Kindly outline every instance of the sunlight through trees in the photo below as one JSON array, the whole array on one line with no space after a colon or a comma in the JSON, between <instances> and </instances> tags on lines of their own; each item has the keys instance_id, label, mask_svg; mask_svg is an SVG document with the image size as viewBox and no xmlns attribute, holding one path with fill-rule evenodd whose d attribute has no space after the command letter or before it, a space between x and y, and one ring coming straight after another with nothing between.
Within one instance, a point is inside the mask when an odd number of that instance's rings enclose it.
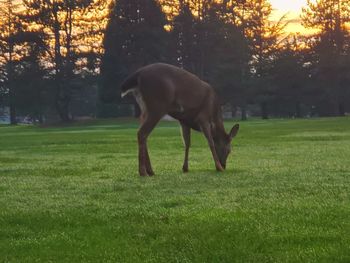
<instances>
[{"instance_id":1,"label":"sunlight through trees","mask_svg":"<svg viewBox=\"0 0 350 263\"><path fill-rule=\"evenodd\" d=\"M270 0L119 0L115 1L105 0L1 0L0 33L0 103L10 108L11 123L15 124L19 116L27 115L40 122L50 119L70 120L76 116L87 115L94 117L130 115L131 110L120 101L118 86L128 74L141 66L155 62L165 62L187 69L214 86L222 98L223 105L232 112L232 116L238 114L244 120L250 115L259 115L266 119L272 116L294 116L345 115L349 110L350 56L349 45L350 3L342 0L323 1L307 1L300 19L308 31L308 35L292 34L287 30L289 15L277 17Z\"/></svg>"}]
</instances>

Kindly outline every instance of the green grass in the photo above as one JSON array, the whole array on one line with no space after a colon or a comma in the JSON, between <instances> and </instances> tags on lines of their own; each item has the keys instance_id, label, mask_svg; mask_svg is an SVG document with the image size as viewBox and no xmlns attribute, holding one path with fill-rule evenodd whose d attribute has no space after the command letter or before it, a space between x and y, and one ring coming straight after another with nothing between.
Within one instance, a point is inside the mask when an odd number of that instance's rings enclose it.
<instances>
[{"instance_id":1,"label":"green grass","mask_svg":"<svg viewBox=\"0 0 350 263\"><path fill-rule=\"evenodd\" d=\"M223 173L215 172L210 153L202 134L194 133L190 156L190 173L182 174L183 147L178 125L174 123L163 123L156 128L149 141L150 153L156 176L149 178L140 178L137 173L137 146L136 142L137 122L119 121L100 121L90 124L45 128L25 126L0 126L0 262L350 262L350 118L336 118L332 119L252 121L241 123L241 131L234 142L233 152L228 162L228 170ZM227 122L227 128L233 124Z\"/></svg>"}]
</instances>

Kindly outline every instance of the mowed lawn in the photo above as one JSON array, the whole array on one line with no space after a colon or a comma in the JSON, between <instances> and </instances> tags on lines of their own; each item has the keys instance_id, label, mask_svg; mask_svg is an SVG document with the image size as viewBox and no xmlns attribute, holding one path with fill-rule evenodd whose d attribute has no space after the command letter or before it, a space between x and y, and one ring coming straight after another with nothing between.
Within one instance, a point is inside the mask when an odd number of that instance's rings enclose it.
<instances>
[{"instance_id":1,"label":"mowed lawn","mask_svg":"<svg viewBox=\"0 0 350 263\"><path fill-rule=\"evenodd\" d=\"M228 170L223 173L216 173L207 144L201 134L193 133L190 155L190 173L182 174L183 147L177 122L162 122L149 138L149 149L156 176L144 178L138 177L136 137L138 122L113 120L61 127L44 128L27 126L0 126L0 262L350 262L350 118L327 119L250 121L241 123L241 129L233 144L233 152L228 161ZM228 129L234 122L226 122Z\"/></svg>"}]
</instances>

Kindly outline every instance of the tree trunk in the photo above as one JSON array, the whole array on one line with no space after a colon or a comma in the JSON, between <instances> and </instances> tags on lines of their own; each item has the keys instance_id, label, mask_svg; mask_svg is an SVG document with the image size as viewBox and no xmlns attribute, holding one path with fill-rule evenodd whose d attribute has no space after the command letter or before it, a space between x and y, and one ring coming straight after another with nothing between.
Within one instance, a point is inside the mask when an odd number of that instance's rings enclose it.
<instances>
[{"instance_id":1,"label":"tree trunk","mask_svg":"<svg viewBox=\"0 0 350 263\"><path fill-rule=\"evenodd\" d=\"M266 102L262 102L261 105L261 111L262 119L266 119L270 118L268 116L268 109L267 104Z\"/></svg>"},{"instance_id":2,"label":"tree trunk","mask_svg":"<svg viewBox=\"0 0 350 263\"><path fill-rule=\"evenodd\" d=\"M235 118L236 110L236 108L233 102L231 102L230 105L231 113L231 117L232 119Z\"/></svg>"},{"instance_id":3,"label":"tree trunk","mask_svg":"<svg viewBox=\"0 0 350 263\"><path fill-rule=\"evenodd\" d=\"M58 113L61 120L61 121L66 122L72 121L71 120L69 112L69 104L68 100L64 99L59 99L61 100L56 101L56 109Z\"/></svg>"},{"instance_id":4,"label":"tree trunk","mask_svg":"<svg viewBox=\"0 0 350 263\"><path fill-rule=\"evenodd\" d=\"M9 96L9 100L10 118L10 123L11 125L15 125L17 124L16 113L16 98L15 94L14 85L12 85L12 74L11 70L13 69L9 69L9 78L8 82Z\"/></svg>"},{"instance_id":5,"label":"tree trunk","mask_svg":"<svg viewBox=\"0 0 350 263\"><path fill-rule=\"evenodd\" d=\"M41 112L38 116L38 120L40 124L43 124L44 122L43 114Z\"/></svg>"},{"instance_id":6,"label":"tree trunk","mask_svg":"<svg viewBox=\"0 0 350 263\"><path fill-rule=\"evenodd\" d=\"M301 107L301 105L299 101L298 100L295 104L296 116L298 118L302 118Z\"/></svg>"},{"instance_id":7,"label":"tree trunk","mask_svg":"<svg viewBox=\"0 0 350 263\"><path fill-rule=\"evenodd\" d=\"M64 69L64 65L63 58L61 52L61 32L62 28L61 28L58 16L58 7L55 6L53 10L54 20L53 25L55 42L54 43L54 49L55 53L54 54L55 68L56 96L55 101L57 113L59 114L60 119L64 122L68 122L71 120L70 117L69 112L70 94L68 94L66 89L63 85L67 85L66 76Z\"/></svg>"},{"instance_id":8,"label":"tree trunk","mask_svg":"<svg viewBox=\"0 0 350 263\"><path fill-rule=\"evenodd\" d=\"M11 125L15 125L17 124L16 113L16 108L14 103L14 99L12 98L10 98L10 106L9 104L10 112L10 123Z\"/></svg>"},{"instance_id":9,"label":"tree trunk","mask_svg":"<svg viewBox=\"0 0 350 263\"><path fill-rule=\"evenodd\" d=\"M247 114L246 105L243 105L241 109L241 119L242 121L246 121L247 119Z\"/></svg>"},{"instance_id":10,"label":"tree trunk","mask_svg":"<svg viewBox=\"0 0 350 263\"><path fill-rule=\"evenodd\" d=\"M343 103L339 102L338 105L338 112L339 116L345 116L345 107Z\"/></svg>"},{"instance_id":11,"label":"tree trunk","mask_svg":"<svg viewBox=\"0 0 350 263\"><path fill-rule=\"evenodd\" d=\"M10 55L10 60L8 63L8 81L9 99L10 117L10 123L11 125L15 125L17 124L16 113L16 96L15 87L13 84L13 70L12 59L12 55Z\"/></svg>"},{"instance_id":12,"label":"tree trunk","mask_svg":"<svg viewBox=\"0 0 350 263\"><path fill-rule=\"evenodd\" d=\"M58 113L61 120L61 121L65 122L69 122L71 120L69 112L70 95L65 94L65 92L62 88L61 84L57 84L57 91L55 101L57 113Z\"/></svg>"},{"instance_id":13,"label":"tree trunk","mask_svg":"<svg viewBox=\"0 0 350 263\"><path fill-rule=\"evenodd\" d=\"M14 32L12 26L14 25L13 14L13 6L12 2L7 1L8 6L5 6L7 15L6 19L7 21L6 28L7 26L8 39L6 42L8 50L7 75L8 74L7 85L9 92L9 97L10 119L10 123L11 125L15 125L17 124L16 113L16 99L15 88L13 84L14 72L13 57L14 47L14 43L12 37Z\"/></svg>"}]
</instances>

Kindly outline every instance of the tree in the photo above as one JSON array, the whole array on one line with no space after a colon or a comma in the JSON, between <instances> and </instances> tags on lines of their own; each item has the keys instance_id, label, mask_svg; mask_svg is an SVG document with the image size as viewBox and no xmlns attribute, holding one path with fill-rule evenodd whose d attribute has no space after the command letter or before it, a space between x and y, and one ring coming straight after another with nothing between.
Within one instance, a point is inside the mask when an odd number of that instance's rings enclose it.
<instances>
[{"instance_id":1,"label":"tree","mask_svg":"<svg viewBox=\"0 0 350 263\"><path fill-rule=\"evenodd\" d=\"M208 31L213 31L217 33L213 34L207 34L212 40L211 44L215 46L210 53L209 46L207 52L213 56L211 56L208 64L213 67L211 70L213 77L213 82L218 86L219 90L222 94L223 102L230 103L233 110L237 105L241 106L245 104L244 94L245 92L244 80L242 78L245 69L245 64L247 57L248 46L242 28L238 25L232 22L230 15L232 15L232 10L224 3L219 4L213 4L209 11L208 22Z\"/></svg>"},{"instance_id":2,"label":"tree","mask_svg":"<svg viewBox=\"0 0 350 263\"><path fill-rule=\"evenodd\" d=\"M245 31L248 41L249 51L251 55L250 62L250 70L252 74L252 81L255 91L254 93L257 98L257 100L261 107L262 119L268 119L268 105L274 93L271 83L271 71L273 67L273 62L275 55L279 48L279 42L285 25L283 16L277 23L272 23L270 19L272 8L271 4L266 0L252 0L249 4L250 11L246 20Z\"/></svg>"},{"instance_id":3,"label":"tree","mask_svg":"<svg viewBox=\"0 0 350 263\"><path fill-rule=\"evenodd\" d=\"M241 120L247 120L247 107L248 101L251 96L251 76L250 63L252 59L251 45L249 45L249 35L247 29L251 25L249 21L252 20L252 1L238 0L227 0L222 2L222 9L221 15L231 31L235 31L236 41L230 41L232 45L231 51L226 52L232 56L232 55L236 58L229 63L229 67L234 68L233 72L227 72L226 74L230 76L235 76L237 77L231 80L231 86L233 86L233 91L229 92L232 106L232 112L234 112L235 104L241 107ZM234 72L237 74L232 74Z\"/></svg>"},{"instance_id":4,"label":"tree","mask_svg":"<svg viewBox=\"0 0 350 263\"><path fill-rule=\"evenodd\" d=\"M243 36L239 31L238 27L226 19L225 7L223 3L217 3L213 1L179 1L180 9L179 13L173 20L173 26L171 31L173 42L175 45L175 58L178 65L187 69L195 73L215 86L220 85L219 90L224 86L228 87L228 76L236 76L236 72L232 71L237 67L238 57L242 43Z\"/></svg>"},{"instance_id":5,"label":"tree","mask_svg":"<svg viewBox=\"0 0 350 263\"><path fill-rule=\"evenodd\" d=\"M6 0L0 2L1 9L0 10L0 63L1 77L0 82L2 87L2 91L3 97L7 97L9 102L10 114L10 120L11 124L17 124L16 115L16 88L13 84L14 80L14 64L18 56L17 50L15 48L14 36L15 36L19 29L19 21L16 12L18 12L19 4L12 0Z\"/></svg>"},{"instance_id":6,"label":"tree","mask_svg":"<svg viewBox=\"0 0 350 263\"><path fill-rule=\"evenodd\" d=\"M40 63L40 58L42 51L41 46L34 42L31 42L27 47L29 52L20 58L14 65L14 76L13 81L16 88L16 105L18 112L31 117L32 119L37 120L42 124L44 120L44 112L47 106L48 97L47 99L47 89L48 83L45 79L46 72Z\"/></svg>"},{"instance_id":7,"label":"tree","mask_svg":"<svg viewBox=\"0 0 350 263\"><path fill-rule=\"evenodd\" d=\"M154 0L117 0L112 7L109 16L109 20L104 37L103 46L105 51L102 59L101 70L101 78L100 97L106 101L112 101L119 97L118 86L125 78L128 74L140 67L155 62L168 61L167 54L168 34L164 27L168 23L159 3Z\"/></svg>"},{"instance_id":8,"label":"tree","mask_svg":"<svg viewBox=\"0 0 350 263\"><path fill-rule=\"evenodd\" d=\"M238 51L234 63L238 64L240 70L238 82L236 78L235 83L238 83L240 88L236 90L240 97L238 103L242 109L242 120L246 120L246 107L249 102L260 102L263 119L268 117L268 104L271 100L273 93L271 79L271 71L273 67L273 61L276 53L279 49L279 43L281 40L281 35L285 26L284 16L276 24L270 20L272 11L272 7L268 0L227 0L222 2L220 9L220 14L227 24L235 25L235 27L243 37L241 39L236 37L235 46L235 50Z\"/></svg>"},{"instance_id":9,"label":"tree","mask_svg":"<svg viewBox=\"0 0 350 263\"><path fill-rule=\"evenodd\" d=\"M96 37L101 34L101 30L97 25L101 25L100 21L101 17L96 16L94 10L99 10L104 7L105 3L103 0L24 0L23 3L26 13L21 14L22 25L26 31L35 31L41 33L46 52L45 56L41 57L41 62L50 67L49 70L54 80L55 88L55 107L62 121L69 121L71 117L69 110L69 106L74 86L72 83L75 77L77 64L81 53L86 52L87 46L95 48L94 42L96 41Z\"/></svg>"},{"instance_id":10,"label":"tree","mask_svg":"<svg viewBox=\"0 0 350 263\"><path fill-rule=\"evenodd\" d=\"M307 98L309 94L310 78L309 79L310 72L306 58L307 49L301 47L299 41L296 36L291 40L287 40L284 46L280 48L273 63L272 77L276 98L276 102L277 106L284 105L278 110L280 114L284 115L289 114L287 115L300 118L303 116L302 105L307 103Z\"/></svg>"},{"instance_id":11,"label":"tree","mask_svg":"<svg viewBox=\"0 0 350 263\"><path fill-rule=\"evenodd\" d=\"M191 72L195 72L196 70L194 63L195 59L195 50L197 45L196 38L196 29L195 27L196 23L196 19L192 13L189 5L182 2L180 6L180 10L178 15L173 19L173 26L171 32L172 46L173 54L173 58L174 64L191 71Z\"/></svg>"},{"instance_id":12,"label":"tree","mask_svg":"<svg viewBox=\"0 0 350 263\"><path fill-rule=\"evenodd\" d=\"M346 97L348 93L345 83L347 80L347 74L343 74L349 66L349 34L346 28L346 24L350 21L350 2L343 0L320 0L315 3L311 1L307 1L307 7L303 9L303 13L302 17L303 23L306 27L311 28L318 29L319 33L314 36L314 51L316 55L314 62L316 65L316 70L315 79L321 88L320 93L323 94L324 100L322 104L328 105L328 113L324 112L323 114L332 115L345 115L345 109Z\"/></svg>"}]
</instances>

